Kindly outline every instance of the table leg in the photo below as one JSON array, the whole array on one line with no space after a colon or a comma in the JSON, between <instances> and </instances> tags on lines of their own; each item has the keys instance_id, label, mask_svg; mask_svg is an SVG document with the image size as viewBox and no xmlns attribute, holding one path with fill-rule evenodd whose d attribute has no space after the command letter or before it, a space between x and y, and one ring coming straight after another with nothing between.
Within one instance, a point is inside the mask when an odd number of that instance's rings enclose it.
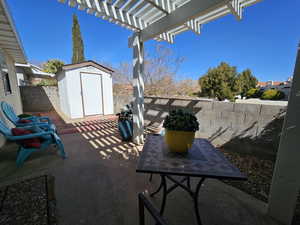
<instances>
[{"instance_id":1,"label":"table leg","mask_svg":"<svg viewBox=\"0 0 300 225\"><path fill-rule=\"evenodd\" d=\"M202 178L197 185L196 189L193 195L194 205L195 211L197 222L198 225L202 225L202 224L199 212L198 201L199 192L202 185L205 179L206 178Z\"/></svg>"},{"instance_id":2,"label":"table leg","mask_svg":"<svg viewBox=\"0 0 300 225\"><path fill-rule=\"evenodd\" d=\"M187 185L190 190L191 188L190 177L187 177Z\"/></svg>"},{"instance_id":3,"label":"table leg","mask_svg":"<svg viewBox=\"0 0 300 225\"><path fill-rule=\"evenodd\" d=\"M149 178L149 182L152 182L153 174L151 173Z\"/></svg>"},{"instance_id":4,"label":"table leg","mask_svg":"<svg viewBox=\"0 0 300 225\"><path fill-rule=\"evenodd\" d=\"M150 194L151 197L155 197L153 196L155 195L160 192L160 191L163 186L163 180L161 175L161 181L159 186L157 190ZM151 175L152 175L152 174L151 173Z\"/></svg>"},{"instance_id":5,"label":"table leg","mask_svg":"<svg viewBox=\"0 0 300 225\"><path fill-rule=\"evenodd\" d=\"M164 175L161 175L163 190L163 196L161 206L160 213L162 216L165 208L166 202L166 198L168 193L167 192L167 184L166 179Z\"/></svg>"},{"instance_id":6,"label":"table leg","mask_svg":"<svg viewBox=\"0 0 300 225\"><path fill-rule=\"evenodd\" d=\"M193 199L194 203L194 207L196 216L197 223L198 225L202 225L202 224L199 212L198 202L198 198L201 186L205 180L205 178L201 178L196 187L195 192L191 189L190 177L186 177L180 181L178 181L171 177L171 176L160 174L161 178L161 182L158 189L154 192L149 195L152 197L163 189L163 194L160 212L161 215L163 215L166 203L166 201L167 195L177 187L179 186L185 190L190 194ZM167 186L166 178L170 179L171 181L175 183L173 186L168 189ZM182 183L184 182L187 181L187 186L183 185Z\"/></svg>"}]
</instances>

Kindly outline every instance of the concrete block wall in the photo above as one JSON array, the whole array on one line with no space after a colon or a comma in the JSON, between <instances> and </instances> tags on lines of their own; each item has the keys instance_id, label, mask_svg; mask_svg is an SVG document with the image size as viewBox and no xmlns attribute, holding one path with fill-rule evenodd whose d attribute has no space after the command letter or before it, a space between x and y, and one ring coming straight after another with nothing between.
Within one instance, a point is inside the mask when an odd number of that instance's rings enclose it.
<instances>
[{"instance_id":1,"label":"concrete block wall","mask_svg":"<svg viewBox=\"0 0 300 225\"><path fill-rule=\"evenodd\" d=\"M50 111L54 109L59 109L60 105L58 89L56 86L21 86L20 89L23 106L23 110L26 112L46 112ZM133 101L133 95L114 95L114 113L117 113L121 111L121 108Z\"/></svg>"},{"instance_id":2,"label":"concrete block wall","mask_svg":"<svg viewBox=\"0 0 300 225\"><path fill-rule=\"evenodd\" d=\"M285 107L281 106L254 104L247 104L226 102L210 101L205 101L197 99L183 99L171 98L145 97L145 124L157 126L162 122L170 110L177 108L182 108L192 110L195 114L200 124L200 130L196 133L197 137L202 137L207 138L215 144L232 150L249 154L260 154L264 157L275 157L284 116Z\"/></svg>"},{"instance_id":3,"label":"concrete block wall","mask_svg":"<svg viewBox=\"0 0 300 225\"><path fill-rule=\"evenodd\" d=\"M23 111L26 112L48 112L56 108L59 108L60 102L59 104L59 99L58 88L55 86L21 86L20 89L21 96L23 107Z\"/></svg>"},{"instance_id":4,"label":"concrete block wall","mask_svg":"<svg viewBox=\"0 0 300 225\"><path fill-rule=\"evenodd\" d=\"M114 114L119 113L124 106L131 103L133 100L133 96L131 95L118 95L114 94L113 96L114 100Z\"/></svg>"}]
</instances>

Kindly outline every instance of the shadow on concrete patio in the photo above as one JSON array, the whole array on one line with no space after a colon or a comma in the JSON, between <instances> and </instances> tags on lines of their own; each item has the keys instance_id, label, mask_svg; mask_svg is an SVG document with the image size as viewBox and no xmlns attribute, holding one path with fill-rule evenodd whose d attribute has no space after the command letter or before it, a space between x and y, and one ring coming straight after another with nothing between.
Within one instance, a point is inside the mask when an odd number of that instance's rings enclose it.
<instances>
[{"instance_id":1,"label":"shadow on concrete patio","mask_svg":"<svg viewBox=\"0 0 300 225\"><path fill-rule=\"evenodd\" d=\"M90 121L81 122L73 123L74 126L80 134L94 149L98 151L102 159L124 159L122 160L136 159L139 155L139 149L136 145L131 142L122 142L122 141L117 128L117 121L114 117L109 119L101 119Z\"/></svg>"},{"instance_id":2,"label":"shadow on concrete patio","mask_svg":"<svg viewBox=\"0 0 300 225\"><path fill-rule=\"evenodd\" d=\"M57 218L60 225L79 224L94 225L98 224L113 225L129 225L138 224L138 193L144 191L148 192L154 190L158 184L158 176L154 176L152 183L148 182L148 175L139 174L135 172L136 165L142 146L137 146L132 143L122 142L117 130L117 122L115 118L100 118L92 120L62 125L57 123L68 157L65 161L59 158L53 150L48 151L38 154L34 154L27 160L22 168L16 169L8 176L12 178L37 175L41 173L54 175L55 179L55 194L57 205ZM266 205L249 195L219 181L208 179L204 184L199 197L199 206L204 225L253 225L257 224L264 225L276 225L271 219L265 216ZM187 193L179 189L169 195L166 207L165 216L172 225L196 224L192 202ZM157 195L152 201L156 206L160 205L161 196ZM13 162L14 158L12 153L8 158ZM153 224L148 217L148 224Z\"/></svg>"}]
</instances>

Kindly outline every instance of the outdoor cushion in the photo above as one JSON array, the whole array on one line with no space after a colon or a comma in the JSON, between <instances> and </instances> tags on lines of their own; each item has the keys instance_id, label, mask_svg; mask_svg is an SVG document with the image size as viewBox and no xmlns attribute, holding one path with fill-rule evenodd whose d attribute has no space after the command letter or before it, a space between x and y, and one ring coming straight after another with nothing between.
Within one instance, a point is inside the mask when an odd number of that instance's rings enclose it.
<instances>
[{"instance_id":1,"label":"outdoor cushion","mask_svg":"<svg viewBox=\"0 0 300 225\"><path fill-rule=\"evenodd\" d=\"M41 142L39 138L32 138L30 139L25 139L20 141L21 145L26 148L40 148L41 146ZM12 128L11 130L13 135L15 136L19 136L31 134L33 133L32 131L20 128Z\"/></svg>"},{"instance_id":2,"label":"outdoor cushion","mask_svg":"<svg viewBox=\"0 0 300 225\"><path fill-rule=\"evenodd\" d=\"M32 123L32 121L27 119L21 119L17 122L22 123Z\"/></svg>"}]
</instances>

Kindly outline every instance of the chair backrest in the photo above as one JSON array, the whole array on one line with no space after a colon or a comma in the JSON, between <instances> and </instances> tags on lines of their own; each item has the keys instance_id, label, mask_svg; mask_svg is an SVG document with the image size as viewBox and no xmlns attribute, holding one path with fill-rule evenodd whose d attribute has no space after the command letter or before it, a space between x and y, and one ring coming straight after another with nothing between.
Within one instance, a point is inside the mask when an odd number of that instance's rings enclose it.
<instances>
[{"instance_id":1,"label":"chair backrest","mask_svg":"<svg viewBox=\"0 0 300 225\"><path fill-rule=\"evenodd\" d=\"M15 125L16 125L19 120L19 118L16 114L12 106L7 103L3 101L1 103L1 108L6 117Z\"/></svg>"},{"instance_id":2,"label":"chair backrest","mask_svg":"<svg viewBox=\"0 0 300 225\"><path fill-rule=\"evenodd\" d=\"M7 136L11 136L12 135L11 131L7 126L1 119L0 122L0 133L4 134L3 135L7 137Z\"/></svg>"}]
</instances>

